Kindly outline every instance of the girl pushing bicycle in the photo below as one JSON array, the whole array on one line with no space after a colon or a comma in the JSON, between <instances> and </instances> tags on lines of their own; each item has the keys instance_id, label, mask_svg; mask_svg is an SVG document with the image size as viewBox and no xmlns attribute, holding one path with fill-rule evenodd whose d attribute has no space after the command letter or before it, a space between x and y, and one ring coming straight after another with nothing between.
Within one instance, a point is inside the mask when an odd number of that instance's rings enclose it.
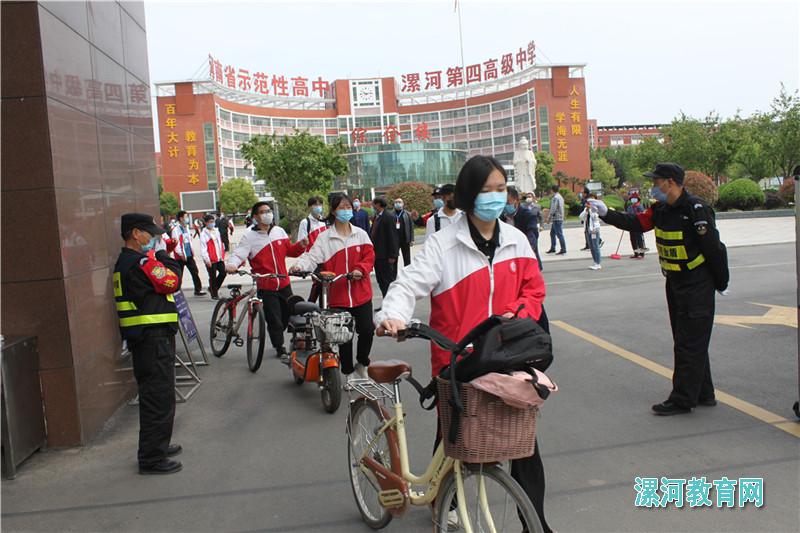
<instances>
[{"instance_id":1,"label":"girl pushing bicycle","mask_svg":"<svg viewBox=\"0 0 800 533\"><path fill-rule=\"evenodd\" d=\"M355 371L359 377L366 379L374 333L372 318L372 289L369 275L373 268L375 256L371 240L367 232L349 223L353 215L352 200L345 194L338 193L332 197L328 216L330 227L328 231L320 233L310 250L300 256L290 272L313 271L322 264L322 270L332 272L338 275L351 273L353 279L330 286L329 303L330 308L349 312L353 317L358 338L357 351L357 363L354 368L352 340L339 346L342 374L349 375Z\"/></svg>"},{"instance_id":2,"label":"girl pushing bicycle","mask_svg":"<svg viewBox=\"0 0 800 533\"><path fill-rule=\"evenodd\" d=\"M379 336L385 333L394 336L406 328L412 317L416 300L431 296L430 326L451 339L461 339L477 325L493 314L512 318L519 310L519 318L529 317L537 321L547 330L547 320L542 306L545 296L545 285L532 249L525 235L514 227L498 221L507 203L506 172L497 160L488 156L473 156L461 169L455 187L455 205L467 214L459 221L427 237L423 250L416 256L414 262L401 271L384 298L381 311L375 317ZM537 442L533 456L512 461L511 474L527 494L538 514L545 533L550 533L543 511L545 479ZM432 342L431 362L433 377L450 362L450 353Z\"/></svg>"},{"instance_id":3,"label":"girl pushing bicycle","mask_svg":"<svg viewBox=\"0 0 800 533\"><path fill-rule=\"evenodd\" d=\"M283 332L286 328L288 316L288 300L292 293L290 282L286 274L286 257L298 257L305 249L306 241L302 240L292 244L284 229L274 223L274 214L267 202L258 202L253 205L251 212L253 226L246 230L238 245L228 257L225 264L227 273L236 273L241 265L248 259L253 272L259 274L278 274L284 276L279 278L257 278L258 296L262 301L271 343L282 362L289 363L284 344Z\"/></svg>"}]
</instances>

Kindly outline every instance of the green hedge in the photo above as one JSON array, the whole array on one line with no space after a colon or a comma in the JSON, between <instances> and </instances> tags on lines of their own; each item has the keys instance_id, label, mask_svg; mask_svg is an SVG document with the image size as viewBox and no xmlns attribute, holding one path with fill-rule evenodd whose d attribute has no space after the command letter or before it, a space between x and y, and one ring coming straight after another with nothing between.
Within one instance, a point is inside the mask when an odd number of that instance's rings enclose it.
<instances>
[{"instance_id":1,"label":"green hedge","mask_svg":"<svg viewBox=\"0 0 800 533\"><path fill-rule=\"evenodd\" d=\"M765 198L764 194L757 183L747 178L741 178L720 186L719 191L718 206L723 209L728 209L751 210L764 204Z\"/></svg>"}]
</instances>

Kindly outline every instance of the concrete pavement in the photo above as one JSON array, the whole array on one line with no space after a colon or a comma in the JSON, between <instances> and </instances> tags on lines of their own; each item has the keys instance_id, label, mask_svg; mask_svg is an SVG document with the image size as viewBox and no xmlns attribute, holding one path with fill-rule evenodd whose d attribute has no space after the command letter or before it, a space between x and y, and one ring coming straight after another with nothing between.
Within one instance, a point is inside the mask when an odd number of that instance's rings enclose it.
<instances>
[{"instance_id":1,"label":"concrete pavement","mask_svg":"<svg viewBox=\"0 0 800 533\"><path fill-rule=\"evenodd\" d=\"M665 398L670 384L657 368L672 368L671 341L661 275L652 254L643 261L608 261L602 272L588 272L580 262L556 261L543 271L548 288L546 305L552 324L556 360L548 373L562 389L544 405L537 433L547 474L546 512L549 523L559 532L720 531L800 531L797 501L800 488L800 426L791 420L790 404L797 399L797 328L779 323L739 327L716 325L711 348L712 371L721 403L715 408L699 408L690 415L667 418L651 416L648 406ZM38 453L20 471L17 480L2 482L3 531L175 531L202 532L367 531L356 510L347 477L343 409L331 416L322 411L318 392L309 385L297 387L270 350L259 374L247 371L244 349L232 347L229 353L201 370L204 382L194 397L177 409L174 441L184 445L184 471L173 476L149 477L136 475L135 456L137 428L137 408L123 407L99 436L86 448ZM731 248L731 296L716 299L719 315L762 316L766 309L751 302L796 310L795 247L789 244ZM637 509L634 505L634 476L696 477L764 477L764 508ZM421 472L430 456L435 417L419 408L411 387L403 386L413 470ZM411 363L419 380L428 375L428 349L424 342L376 339L372 359L402 358ZM416 508L387 527L386 532L430 532L429 509ZM206 335L212 301L187 296L202 334ZM430 307L421 299L414 315L427 321ZM297 284L296 291L305 295L308 285Z\"/></svg>"}]
</instances>

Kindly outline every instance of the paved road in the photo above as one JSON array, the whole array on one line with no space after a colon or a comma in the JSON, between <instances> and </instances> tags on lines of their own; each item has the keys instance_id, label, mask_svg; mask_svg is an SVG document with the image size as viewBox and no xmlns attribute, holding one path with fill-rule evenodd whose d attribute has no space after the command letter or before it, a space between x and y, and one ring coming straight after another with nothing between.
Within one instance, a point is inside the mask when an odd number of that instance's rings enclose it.
<instances>
[{"instance_id":1,"label":"paved road","mask_svg":"<svg viewBox=\"0 0 800 533\"><path fill-rule=\"evenodd\" d=\"M658 372L671 368L671 347L662 278L654 256L642 262L606 260L603 271L589 272L581 261L555 262L545 270L556 357L550 374L562 390L545 404L538 433L547 473L547 518L557 531L799 531L798 488L800 481L800 426L789 421L791 404L797 399L797 329L778 311L775 325L753 325L751 329L718 324L712 340L712 372L724 403L685 416L662 418L650 415L649 406L667 397L670 381ZM310 386L296 387L283 366L271 356L256 376L247 371L243 349L236 348L203 370L204 383L189 403L178 406L174 441L184 444L183 473L157 478L135 475L136 408L123 407L103 434L86 448L37 454L12 482L2 483L4 531L314 531L337 532L367 531L356 510L347 480L343 410L331 416L322 412L318 393ZM769 310L750 302L795 308L795 246L783 244L731 249L732 280L730 297L717 297L718 314L762 316ZM765 478L765 508L637 510L634 506L634 476ZM410 387L405 387L413 467L421 471L430 455L435 420L417 407ZM379 338L374 347L374 359L404 358L424 377L428 367L428 348L421 340L398 344ZM389 532L430 531L429 510L421 507L389 525ZM199 323L207 324L211 309L210 301L188 297ZM419 302L417 317L427 318L428 304ZM296 291L304 294L308 287L298 284Z\"/></svg>"}]
</instances>

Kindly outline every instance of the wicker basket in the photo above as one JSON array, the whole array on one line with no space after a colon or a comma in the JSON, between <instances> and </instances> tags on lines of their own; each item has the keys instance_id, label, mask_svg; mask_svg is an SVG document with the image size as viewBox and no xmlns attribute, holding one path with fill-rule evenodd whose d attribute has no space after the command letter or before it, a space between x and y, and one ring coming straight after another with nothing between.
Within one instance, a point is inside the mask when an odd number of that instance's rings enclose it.
<instances>
[{"instance_id":1,"label":"wicker basket","mask_svg":"<svg viewBox=\"0 0 800 533\"><path fill-rule=\"evenodd\" d=\"M334 312L330 313L321 313L311 315L310 320L312 324L316 329L319 340L331 344L341 344L346 343L352 340L354 327L352 314L346 312Z\"/></svg>"},{"instance_id":2,"label":"wicker basket","mask_svg":"<svg viewBox=\"0 0 800 533\"><path fill-rule=\"evenodd\" d=\"M534 407L522 409L509 406L498 397L477 389L466 383L460 385L460 395L463 408L460 418L460 427L455 443L450 443L448 436L450 427L452 409L449 403L451 392L450 382L437 377L439 416L446 456L470 463L481 463L496 462L532 456L534 451L536 422L538 409Z\"/></svg>"}]
</instances>

